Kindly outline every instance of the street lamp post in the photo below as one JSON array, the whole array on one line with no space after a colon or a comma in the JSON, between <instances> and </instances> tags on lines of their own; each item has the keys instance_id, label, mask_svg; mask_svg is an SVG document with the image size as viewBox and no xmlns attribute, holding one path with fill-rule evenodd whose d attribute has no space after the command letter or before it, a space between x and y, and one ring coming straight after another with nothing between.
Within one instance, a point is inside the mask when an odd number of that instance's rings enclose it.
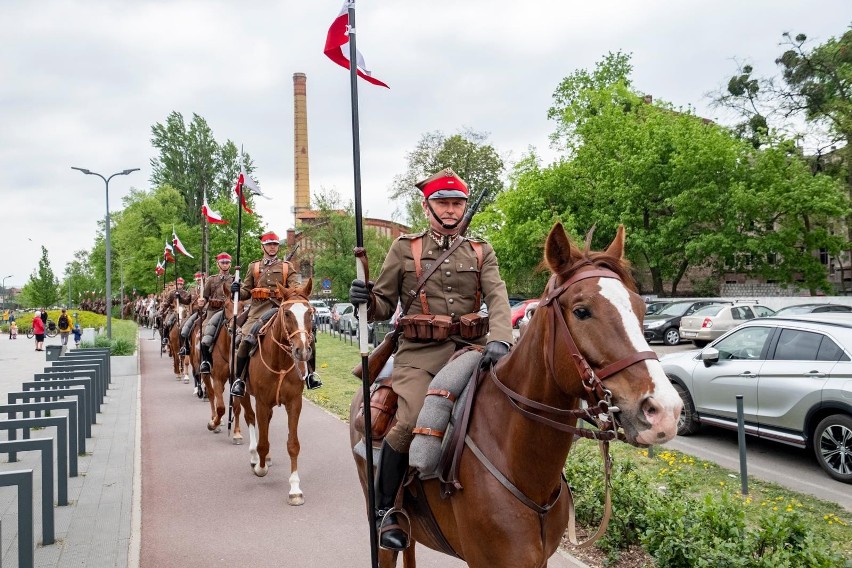
<instances>
[{"instance_id":1,"label":"street lamp post","mask_svg":"<svg viewBox=\"0 0 852 568\"><path fill-rule=\"evenodd\" d=\"M3 295L2 306L5 309L7 302L7 295L5 285L5 279L13 277L13 275L8 275L2 278L2 291Z\"/></svg>"},{"instance_id":2,"label":"street lamp post","mask_svg":"<svg viewBox=\"0 0 852 568\"><path fill-rule=\"evenodd\" d=\"M85 174L98 176L105 182L106 196L105 238L106 244L106 306L107 328L107 338L111 340L111 312L112 308L111 299L111 256L109 206L109 198L108 196L109 182L112 178L118 175L127 175L135 171L139 171L139 168L127 169L113 174L108 177L102 175L84 168L72 167L72 169L80 171Z\"/></svg>"}]
</instances>

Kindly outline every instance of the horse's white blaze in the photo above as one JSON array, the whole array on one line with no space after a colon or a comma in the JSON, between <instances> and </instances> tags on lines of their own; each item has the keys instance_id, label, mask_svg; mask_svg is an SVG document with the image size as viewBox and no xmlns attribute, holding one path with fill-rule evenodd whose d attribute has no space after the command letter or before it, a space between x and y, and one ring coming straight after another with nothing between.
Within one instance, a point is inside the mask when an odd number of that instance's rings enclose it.
<instances>
[{"instance_id":1,"label":"horse's white blaze","mask_svg":"<svg viewBox=\"0 0 852 568\"><path fill-rule=\"evenodd\" d=\"M307 335L309 331L305 327L305 316L309 308L306 304L296 303L291 305L290 310L295 317L297 322L300 338L307 347L308 345L308 339Z\"/></svg>"},{"instance_id":2,"label":"horse's white blaze","mask_svg":"<svg viewBox=\"0 0 852 568\"><path fill-rule=\"evenodd\" d=\"M628 291L620 281L612 278L600 278L599 283L602 295L614 306L621 317L622 326L632 347L637 351L647 351L652 350L644 337L641 325L632 308ZM661 365L657 360L648 359L644 361L654 385L653 397L663 408L669 409L679 408L682 403L681 399L670 383Z\"/></svg>"},{"instance_id":3,"label":"horse's white blaze","mask_svg":"<svg viewBox=\"0 0 852 568\"><path fill-rule=\"evenodd\" d=\"M250 423L249 428L249 441L250 463L255 464L259 463L259 455L257 450L258 440L256 425Z\"/></svg>"},{"instance_id":4,"label":"horse's white blaze","mask_svg":"<svg viewBox=\"0 0 852 568\"><path fill-rule=\"evenodd\" d=\"M302 492L299 485L300 481L300 478L297 471L294 471L289 478L290 488L289 495L301 495Z\"/></svg>"}]
</instances>

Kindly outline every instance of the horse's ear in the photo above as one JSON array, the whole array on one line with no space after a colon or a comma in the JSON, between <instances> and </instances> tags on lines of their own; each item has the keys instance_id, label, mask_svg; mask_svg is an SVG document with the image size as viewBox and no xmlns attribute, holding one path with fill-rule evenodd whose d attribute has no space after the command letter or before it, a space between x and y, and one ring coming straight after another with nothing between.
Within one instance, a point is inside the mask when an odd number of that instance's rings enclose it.
<instances>
[{"instance_id":1,"label":"horse's ear","mask_svg":"<svg viewBox=\"0 0 852 568\"><path fill-rule=\"evenodd\" d=\"M306 298L310 297L310 296L312 289L312 277L309 277L307 281L303 284L303 293Z\"/></svg>"},{"instance_id":2,"label":"horse's ear","mask_svg":"<svg viewBox=\"0 0 852 568\"><path fill-rule=\"evenodd\" d=\"M557 273L578 261L583 257L582 252L574 244L568 236L560 222L557 222L551 230L546 240L545 247L545 261L552 272Z\"/></svg>"},{"instance_id":3,"label":"horse's ear","mask_svg":"<svg viewBox=\"0 0 852 568\"><path fill-rule=\"evenodd\" d=\"M619 224L616 235L613 241L606 250L605 254L618 260L622 260L624 256L624 246L625 232L623 224Z\"/></svg>"},{"instance_id":4,"label":"horse's ear","mask_svg":"<svg viewBox=\"0 0 852 568\"><path fill-rule=\"evenodd\" d=\"M287 289L286 284L280 282L276 282L276 286L278 291L282 298L286 298L288 293L292 290L288 288Z\"/></svg>"}]
</instances>

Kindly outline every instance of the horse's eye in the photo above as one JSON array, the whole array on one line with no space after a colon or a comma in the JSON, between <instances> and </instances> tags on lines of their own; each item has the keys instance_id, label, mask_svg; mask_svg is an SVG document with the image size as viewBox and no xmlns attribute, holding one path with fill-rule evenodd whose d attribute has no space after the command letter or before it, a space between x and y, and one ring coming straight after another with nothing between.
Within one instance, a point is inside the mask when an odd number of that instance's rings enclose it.
<instances>
[{"instance_id":1,"label":"horse's eye","mask_svg":"<svg viewBox=\"0 0 852 568\"><path fill-rule=\"evenodd\" d=\"M576 318L580 320L584 320L591 317L591 313L588 309L581 307L573 309L573 313Z\"/></svg>"}]
</instances>

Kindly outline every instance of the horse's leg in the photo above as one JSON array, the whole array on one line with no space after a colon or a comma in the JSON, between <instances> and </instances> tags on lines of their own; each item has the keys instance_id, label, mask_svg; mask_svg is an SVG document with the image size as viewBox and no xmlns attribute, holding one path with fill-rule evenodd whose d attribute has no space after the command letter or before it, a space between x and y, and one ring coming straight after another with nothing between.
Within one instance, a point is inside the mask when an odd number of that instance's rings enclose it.
<instances>
[{"instance_id":1,"label":"horse's leg","mask_svg":"<svg viewBox=\"0 0 852 568\"><path fill-rule=\"evenodd\" d=\"M257 430L256 435L250 424L250 454L252 445L255 449L252 457L253 469L256 476L263 477L268 473L267 456L269 449L269 425L271 418L272 410L270 406L256 398L256 424ZM253 461L257 459L256 463Z\"/></svg>"},{"instance_id":2,"label":"horse's leg","mask_svg":"<svg viewBox=\"0 0 852 568\"><path fill-rule=\"evenodd\" d=\"M216 405L217 401L215 396L210 395L215 392L213 385L213 380L211 374L201 374L202 380L207 390L211 414L211 418L207 426L208 430L212 431L217 433L221 431L220 422L221 415L217 416L217 409Z\"/></svg>"},{"instance_id":3,"label":"horse's leg","mask_svg":"<svg viewBox=\"0 0 852 568\"><path fill-rule=\"evenodd\" d=\"M236 445L241 445L244 439L241 432L240 417L244 410L245 412L245 420L247 425L251 428L255 421L255 418L253 412L250 408L247 411L242 403L240 398L229 396L229 400L233 413L234 422L233 423L234 428L232 438L232 443ZM228 389L228 383L224 382L224 389Z\"/></svg>"},{"instance_id":4,"label":"horse's leg","mask_svg":"<svg viewBox=\"0 0 852 568\"><path fill-rule=\"evenodd\" d=\"M304 504L304 498L299 484L300 480L298 472L298 458L300 450L300 443L298 437L298 424L302 406L302 398L300 393L297 392L293 394L288 393L289 400L285 403L288 419L288 433L287 448L291 463L290 488L288 499L289 505L297 506Z\"/></svg>"}]
</instances>

